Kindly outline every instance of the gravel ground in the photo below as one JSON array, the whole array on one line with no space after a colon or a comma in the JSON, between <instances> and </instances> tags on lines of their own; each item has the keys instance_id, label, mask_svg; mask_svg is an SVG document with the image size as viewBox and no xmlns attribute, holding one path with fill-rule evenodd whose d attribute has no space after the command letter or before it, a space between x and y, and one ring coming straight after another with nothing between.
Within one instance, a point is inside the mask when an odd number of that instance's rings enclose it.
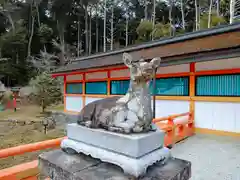
<instances>
[{"instance_id":1,"label":"gravel ground","mask_svg":"<svg viewBox=\"0 0 240 180\"><path fill-rule=\"evenodd\" d=\"M200 135L198 134L183 141L177 144L173 147L172 152L173 156L179 158L187 160L192 163L192 176L191 180L240 180L240 137L231 137L208 135Z\"/></svg>"}]
</instances>

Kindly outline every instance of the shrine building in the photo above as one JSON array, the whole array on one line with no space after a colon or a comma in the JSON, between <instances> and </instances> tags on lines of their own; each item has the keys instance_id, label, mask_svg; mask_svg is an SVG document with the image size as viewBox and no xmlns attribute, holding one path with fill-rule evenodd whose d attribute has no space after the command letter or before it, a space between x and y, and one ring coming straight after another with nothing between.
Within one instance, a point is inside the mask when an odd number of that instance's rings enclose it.
<instances>
[{"instance_id":1,"label":"shrine building","mask_svg":"<svg viewBox=\"0 0 240 180\"><path fill-rule=\"evenodd\" d=\"M64 76L64 112L74 114L78 114L86 104L99 99L117 95L122 95L126 93L129 85L129 74L128 69L123 63L122 56L124 52L130 53L135 61L141 59L150 60L155 57L161 57L162 61L156 75L156 117L162 117L175 114L193 111L195 131L200 132L221 134L240 135L240 23L235 24L189 33L173 37L157 40L142 44L108 52L83 57L73 60L73 63L59 69L53 73L53 77Z\"/></svg>"}]
</instances>

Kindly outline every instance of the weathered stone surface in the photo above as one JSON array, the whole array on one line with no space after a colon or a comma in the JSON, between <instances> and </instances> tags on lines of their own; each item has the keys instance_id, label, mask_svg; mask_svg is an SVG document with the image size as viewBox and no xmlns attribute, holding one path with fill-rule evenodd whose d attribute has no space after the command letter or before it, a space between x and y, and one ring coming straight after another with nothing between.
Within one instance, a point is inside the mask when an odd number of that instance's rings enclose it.
<instances>
[{"instance_id":1,"label":"weathered stone surface","mask_svg":"<svg viewBox=\"0 0 240 180\"><path fill-rule=\"evenodd\" d=\"M93 158L97 158L104 162L112 163L113 164L117 165L122 168L125 173L130 174L136 177L138 177L143 174L145 174L148 167L157 162L160 161L164 162L165 161L171 156L170 150L167 148L159 148L152 151L148 153L143 156L137 158L128 156L101 148L87 144L69 139L64 139L62 142L61 147L68 152L72 152L83 153L87 155L91 155Z\"/></svg>"},{"instance_id":2,"label":"weathered stone surface","mask_svg":"<svg viewBox=\"0 0 240 180\"><path fill-rule=\"evenodd\" d=\"M83 143L98 147L112 151L117 153L136 158L140 157L159 148L163 147L164 136L164 132L160 130L153 132L134 134L129 134L129 135L117 133L112 132L101 129L93 129L78 125L79 124L67 124L67 137L74 140L79 141Z\"/></svg>"},{"instance_id":3,"label":"weathered stone surface","mask_svg":"<svg viewBox=\"0 0 240 180\"><path fill-rule=\"evenodd\" d=\"M44 153L39 156L39 166L42 174L49 176L53 180L115 180L162 180L186 180L190 179L191 175L191 163L187 161L182 160L173 158L169 159L166 164L157 163L152 166L148 168L147 172L144 177L135 178L131 176L124 174L120 168L114 165L108 163L104 163L98 160L90 158L90 157L82 154L72 155L67 154L60 150L55 150L48 152Z\"/></svg>"}]
</instances>

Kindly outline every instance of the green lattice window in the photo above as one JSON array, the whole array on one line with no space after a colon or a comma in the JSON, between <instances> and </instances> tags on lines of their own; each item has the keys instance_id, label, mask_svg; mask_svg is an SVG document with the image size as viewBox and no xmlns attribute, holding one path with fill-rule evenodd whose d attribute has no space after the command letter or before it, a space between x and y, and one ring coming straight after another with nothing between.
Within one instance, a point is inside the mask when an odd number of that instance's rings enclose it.
<instances>
[{"instance_id":1,"label":"green lattice window","mask_svg":"<svg viewBox=\"0 0 240 180\"><path fill-rule=\"evenodd\" d=\"M229 75L216 75L200 76L196 77L196 96L231 96L235 97L236 96L240 96L240 74L233 74Z\"/></svg>"},{"instance_id":2,"label":"green lattice window","mask_svg":"<svg viewBox=\"0 0 240 180\"><path fill-rule=\"evenodd\" d=\"M82 94L82 83L66 83L66 94Z\"/></svg>"},{"instance_id":3,"label":"green lattice window","mask_svg":"<svg viewBox=\"0 0 240 180\"><path fill-rule=\"evenodd\" d=\"M123 95L127 93L129 86L129 82L131 81L127 80L117 80L115 81L111 81L111 89L110 93L114 95Z\"/></svg>"},{"instance_id":4,"label":"green lattice window","mask_svg":"<svg viewBox=\"0 0 240 180\"><path fill-rule=\"evenodd\" d=\"M162 78L156 79L156 87L155 91L156 95L165 96L188 96L189 94L189 77L175 77L171 78ZM150 88L153 95L153 93L152 82L151 81Z\"/></svg>"},{"instance_id":5,"label":"green lattice window","mask_svg":"<svg viewBox=\"0 0 240 180\"><path fill-rule=\"evenodd\" d=\"M106 81L103 81L99 82L87 82L86 85L85 93L88 94L107 94L107 83Z\"/></svg>"}]
</instances>

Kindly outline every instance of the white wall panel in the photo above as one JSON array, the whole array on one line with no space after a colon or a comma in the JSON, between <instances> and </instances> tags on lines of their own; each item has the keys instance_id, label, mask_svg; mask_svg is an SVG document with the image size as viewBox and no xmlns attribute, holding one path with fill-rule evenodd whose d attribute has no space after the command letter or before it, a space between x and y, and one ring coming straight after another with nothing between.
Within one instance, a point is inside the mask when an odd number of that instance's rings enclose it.
<instances>
[{"instance_id":1,"label":"white wall panel","mask_svg":"<svg viewBox=\"0 0 240 180\"><path fill-rule=\"evenodd\" d=\"M86 97L85 101L85 105L86 105L94 101L102 99L103 98L98 98Z\"/></svg>"},{"instance_id":2,"label":"white wall panel","mask_svg":"<svg viewBox=\"0 0 240 180\"><path fill-rule=\"evenodd\" d=\"M240 58L232 58L230 59L225 59L209 61L196 63L195 66L196 71L214 70L225 69L229 69L240 68Z\"/></svg>"},{"instance_id":3,"label":"white wall panel","mask_svg":"<svg viewBox=\"0 0 240 180\"><path fill-rule=\"evenodd\" d=\"M107 78L107 72L95 72L91 73L86 73L86 80L96 79Z\"/></svg>"},{"instance_id":4,"label":"white wall panel","mask_svg":"<svg viewBox=\"0 0 240 180\"><path fill-rule=\"evenodd\" d=\"M162 67L158 68L157 73L158 74L164 74L173 73L186 72L190 72L190 65L188 64L182 64L178 65L170 66Z\"/></svg>"},{"instance_id":5,"label":"white wall panel","mask_svg":"<svg viewBox=\"0 0 240 180\"><path fill-rule=\"evenodd\" d=\"M195 102L195 117L194 115L195 119L194 118L195 122L195 126L197 127L206 128L212 129L213 127L213 118L212 120L213 115L212 106L211 108L212 104L213 103L205 102Z\"/></svg>"},{"instance_id":6,"label":"white wall panel","mask_svg":"<svg viewBox=\"0 0 240 180\"><path fill-rule=\"evenodd\" d=\"M240 132L240 103L236 103L235 106L235 111L234 109L235 113L235 128L236 132Z\"/></svg>"},{"instance_id":7,"label":"white wall panel","mask_svg":"<svg viewBox=\"0 0 240 180\"><path fill-rule=\"evenodd\" d=\"M165 117L170 115L183 113L188 112L189 112L189 102L187 101L168 100L156 100L156 118L161 117Z\"/></svg>"},{"instance_id":8,"label":"white wall panel","mask_svg":"<svg viewBox=\"0 0 240 180\"><path fill-rule=\"evenodd\" d=\"M82 80L83 79L82 74L78 74L74 75L67 75L66 78L67 81L78 80Z\"/></svg>"},{"instance_id":9,"label":"white wall panel","mask_svg":"<svg viewBox=\"0 0 240 180\"><path fill-rule=\"evenodd\" d=\"M66 99L66 109L67 111L71 111L80 112L82 108L82 97L77 97L67 96Z\"/></svg>"},{"instance_id":10,"label":"white wall panel","mask_svg":"<svg viewBox=\"0 0 240 180\"><path fill-rule=\"evenodd\" d=\"M216 130L226 131L233 132L240 132L240 121L239 123L240 118L240 114L239 110L240 106L240 103L222 102L195 102L195 126L201 128L206 128Z\"/></svg>"},{"instance_id":11,"label":"white wall panel","mask_svg":"<svg viewBox=\"0 0 240 180\"><path fill-rule=\"evenodd\" d=\"M122 77L129 77L130 76L129 73L129 69L121 69L123 70L118 70L110 71L110 74L111 78Z\"/></svg>"}]
</instances>

